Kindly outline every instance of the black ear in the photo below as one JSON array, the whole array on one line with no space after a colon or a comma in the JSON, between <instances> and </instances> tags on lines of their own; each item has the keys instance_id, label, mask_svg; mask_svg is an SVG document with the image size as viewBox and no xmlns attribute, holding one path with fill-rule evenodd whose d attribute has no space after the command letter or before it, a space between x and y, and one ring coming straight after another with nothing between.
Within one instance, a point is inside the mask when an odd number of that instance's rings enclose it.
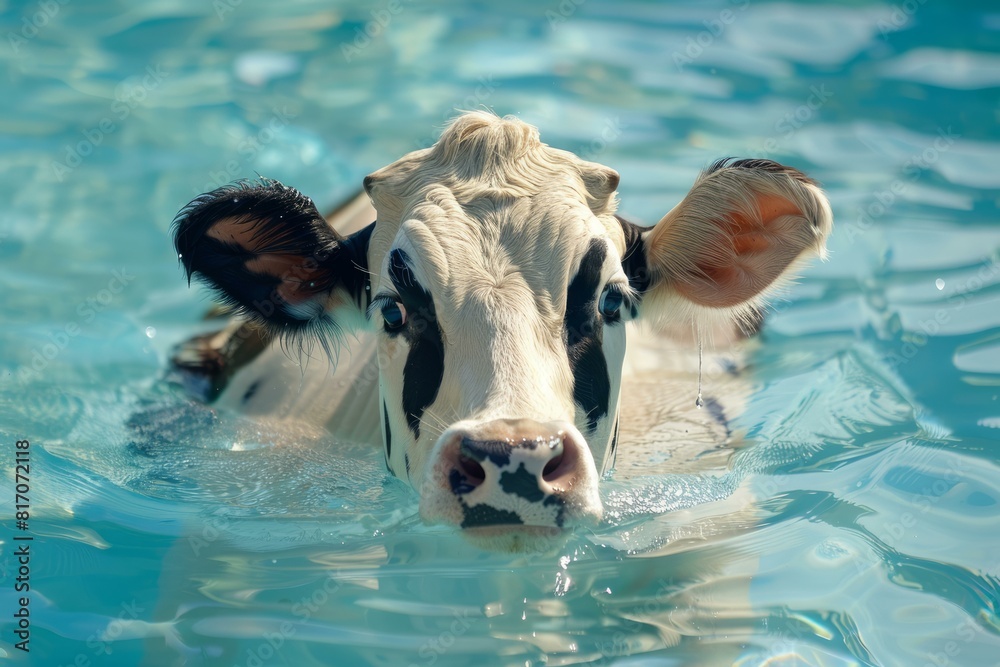
<instances>
[{"instance_id":1,"label":"black ear","mask_svg":"<svg viewBox=\"0 0 1000 667\"><path fill-rule=\"evenodd\" d=\"M319 213L311 200L296 190L273 180L263 178L258 181L244 181L222 187L197 197L180 211L174 221L174 245L190 279L194 275L215 290L221 300L278 334L299 333L317 325L336 325L330 314L341 305L353 305L363 310L364 287L367 282L367 251L372 225L349 237L338 235Z\"/></svg>"}]
</instances>

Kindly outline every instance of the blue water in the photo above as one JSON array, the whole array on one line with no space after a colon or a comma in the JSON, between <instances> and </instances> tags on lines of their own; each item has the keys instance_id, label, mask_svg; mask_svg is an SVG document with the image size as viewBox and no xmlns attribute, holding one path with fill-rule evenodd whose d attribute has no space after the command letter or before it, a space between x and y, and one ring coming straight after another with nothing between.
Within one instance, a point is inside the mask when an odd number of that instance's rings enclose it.
<instances>
[{"instance_id":1,"label":"blue water","mask_svg":"<svg viewBox=\"0 0 1000 667\"><path fill-rule=\"evenodd\" d=\"M846 665L995 667L1000 664L1000 78L1000 8L977 2L842 3L568 1L487 3L198 1L172 2L0 2L0 95L0 438L5 475L0 564L0 657L14 664L75 665ZM169 223L181 204L215 183L259 173L294 184L326 207L353 191L365 174L432 140L454 109L484 106L538 125L546 142L619 169L624 213L652 223L683 196L700 169L719 156L767 156L802 168L825 184L837 220L828 263L814 265L771 313L748 368L753 397L733 425L747 438L715 470L604 483L610 520L549 553L510 556L478 552L448 530L420 525L413 493L385 474L379 453L323 440L306 445L232 415L221 416L225 443L198 438L201 413L160 381L171 345L203 329L204 294L187 289L169 242ZM30 654L16 650L16 535L32 535ZM152 450L132 448L124 421L137 409L154 405L175 416L175 433ZM30 439L30 531L15 530L14 465L17 439Z\"/></svg>"}]
</instances>

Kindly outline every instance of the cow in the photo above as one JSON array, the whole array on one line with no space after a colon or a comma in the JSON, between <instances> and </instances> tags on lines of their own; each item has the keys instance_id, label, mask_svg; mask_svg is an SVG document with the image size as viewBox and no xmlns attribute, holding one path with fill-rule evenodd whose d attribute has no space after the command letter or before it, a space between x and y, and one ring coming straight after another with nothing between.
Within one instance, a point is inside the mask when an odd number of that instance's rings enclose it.
<instances>
[{"instance_id":1,"label":"cow","mask_svg":"<svg viewBox=\"0 0 1000 667\"><path fill-rule=\"evenodd\" d=\"M373 209L374 221L345 234L332 227L303 193L270 179L237 182L199 196L184 207L175 218L174 243L188 280L199 279L239 316L220 339L200 338L177 357L178 366L201 367L223 347L239 348L244 359L237 370L216 368L204 394L218 405L289 420L311 421L346 439L368 441L383 448L387 470L416 489L422 519L457 526L465 537L484 548L517 551L602 518L598 480L613 467L621 435L622 368L626 361L626 338L642 323L704 332L736 326L752 330L767 300L811 255L823 256L833 221L829 203L817 183L798 170L764 159L720 159L703 172L684 199L652 227L638 226L617 215L618 172L542 143L537 129L519 119L478 111L455 117L433 146L410 153L363 179L364 192L339 217L355 220Z\"/></svg>"}]
</instances>

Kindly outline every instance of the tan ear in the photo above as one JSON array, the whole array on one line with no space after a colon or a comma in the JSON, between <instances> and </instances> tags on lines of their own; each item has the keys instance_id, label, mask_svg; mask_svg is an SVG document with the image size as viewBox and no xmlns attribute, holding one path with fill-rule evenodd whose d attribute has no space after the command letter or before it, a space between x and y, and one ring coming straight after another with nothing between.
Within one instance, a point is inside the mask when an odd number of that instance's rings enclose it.
<instances>
[{"instance_id":1,"label":"tan ear","mask_svg":"<svg viewBox=\"0 0 1000 667\"><path fill-rule=\"evenodd\" d=\"M832 228L832 214L827 199L816 183L798 171L767 160L726 160L716 162L699 177L689 194L653 228L644 234L647 265L651 280L643 310L650 310L657 316L680 314L709 316L744 317L759 307L766 294L788 277L800 260L812 254L825 257L825 240Z\"/></svg>"}]
</instances>

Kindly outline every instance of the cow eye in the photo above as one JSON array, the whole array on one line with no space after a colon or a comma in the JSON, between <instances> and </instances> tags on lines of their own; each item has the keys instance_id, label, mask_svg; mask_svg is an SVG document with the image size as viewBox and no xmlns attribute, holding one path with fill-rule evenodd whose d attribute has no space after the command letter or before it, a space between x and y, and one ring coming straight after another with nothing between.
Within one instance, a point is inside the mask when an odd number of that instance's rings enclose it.
<instances>
[{"instance_id":1,"label":"cow eye","mask_svg":"<svg viewBox=\"0 0 1000 667\"><path fill-rule=\"evenodd\" d=\"M614 285L609 285L605 289L601 296L598 307L601 314L607 321L617 321L621 315L621 310L624 300L624 295L620 288Z\"/></svg>"},{"instance_id":2,"label":"cow eye","mask_svg":"<svg viewBox=\"0 0 1000 667\"><path fill-rule=\"evenodd\" d=\"M381 313L384 320L386 330L389 331L399 329L406 324L406 310L403 304L397 301L387 301L381 308Z\"/></svg>"}]
</instances>

